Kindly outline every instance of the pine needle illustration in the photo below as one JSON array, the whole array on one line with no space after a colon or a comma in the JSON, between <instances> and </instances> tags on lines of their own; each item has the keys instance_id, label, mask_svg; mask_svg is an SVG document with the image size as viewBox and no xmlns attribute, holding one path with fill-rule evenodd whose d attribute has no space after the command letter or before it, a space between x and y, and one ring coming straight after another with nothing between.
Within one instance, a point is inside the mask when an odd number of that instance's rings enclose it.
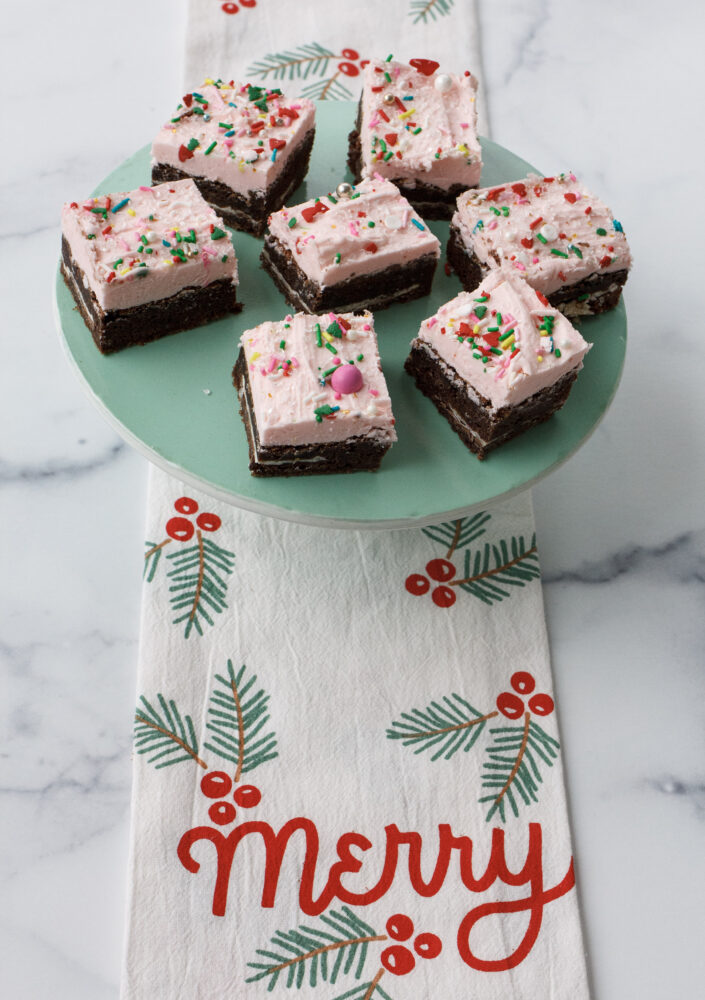
<instances>
[{"instance_id":1,"label":"pine needle illustration","mask_svg":"<svg viewBox=\"0 0 705 1000\"><path fill-rule=\"evenodd\" d=\"M445 546L447 550L444 558L450 559L455 551L466 546L485 533L485 525L491 518L490 514L483 511L471 516L440 524L422 528L423 533L433 540Z\"/></svg>"},{"instance_id":2,"label":"pine needle illustration","mask_svg":"<svg viewBox=\"0 0 705 1000\"><path fill-rule=\"evenodd\" d=\"M329 49L317 43L313 42L294 49L267 55L249 67L248 74L263 79L270 77L275 80L287 79L292 80L296 78L306 79L311 75L325 76L330 59L342 58Z\"/></svg>"},{"instance_id":3,"label":"pine needle illustration","mask_svg":"<svg viewBox=\"0 0 705 1000\"><path fill-rule=\"evenodd\" d=\"M216 675L217 686L211 696L206 728L211 735L204 744L205 748L234 763L236 767L233 781L238 782L243 775L278 756L275 733L264 731L270 719L268 712L269 695L261 689L255 689L257 678L255 674L245 679L247 668L243 665L236 673L231 660L227 660L227 676Z\"/></svg>"},{"instance_id":4,"label":"pine needle illustration","mask_svg":"<svg viewBox=\"0 0 705 1000\"><path fill-rule=\"evenodd\" d=\"M439 17L447 16L451 11L454 5L454 0L412 0L410 7L409 14L413 19L413 24L422 23L426 24L430 20L434 21Z\"/></svg>"},{"instance_id":5,"label":"pine needle illustration","mask_svg":"<svg viewBox=\"0 0 705 1000\"><path fill-rule=\"evenodd\" d=\"M207 765L199 756L198 741L190 715L182 716L173 700L167 701L161 693L157 697L160 711L153 707L143 695L140 699L142 705L136 708L134 729L135 739L135 747L138 754L149 754L148 759L149 763L154 763L157 769L188 760L192 760L205 769Z\"/></svg>"},{"instance_id":6,"label":"pine needle illustration","mask_svg":"<svg viewBox=\"0 0 705 1000\"><path fill-rule=\"evenodd\" d=\"M423 710L414 709L410 712L403 712L400 721L392 721L392 727L386 731L387 738L401 740L404 746L412 747L415 754L433 751L430 760L435 761L441 758L449 760L460 750L467 752L472 748L482 732L488 720L499 715L496 710L483 715L456 692L450 697L444 695L442 702L434 701Z\"/></svg>"},{"instance_id":7,"label":"pine needle illustration","mask_svg":"<svg viewBox=\"0 0 705 1000\"><path fill-rule=\"evenodd\" d=\"M347 100L353 97L352 91L340 81L340 73L336 73L332 77L314 82L301 89L301 95L311 100Z\"/></svg>"},{"instance_id":8,"label":"pine needle illustration","mask_svg":"<svg viewBox=\"0 0 705 1000\"><path fill-rule=\"evenodd\" d=\"M167 575L172 582L169 588L172 608L177 614L173 624L185 623L184 635L187 639L194 628L202 636L204 622L213 626L213 615L222 613L227 607L225 599L227 590L226 577L232 573L235 559L234 555L216 544L197 529L195 544L180 548L167 556L173 567Z\"/></svg>"},{"instance_id":9,"label":"pine needle illustration","mask_svg":"<svg viewBox=\"0 0 705 1000\"><path fill-rule=\"evenodd\" d=\"M486 817L488 821L497 813L505 823L508 807L516 818L521 808L538 801L538 785L542 782L541 765L552 767L560 744L531 719L531 714L526 711L522 726L507 726L489 730L494 740L487 748L487 759L484 764L482 786L490 792L478 800L482 803L492 803Z\"/></svg>"},{"instance_id":10,"label":"pine needle illustration","mask_svg":"<svg viewBox=\"0 0 705 1000\"><path fill-rule=\"evenodd\" d=\"M464 578L451 580L448 585L461 588L488 605L501 601L510 594L510 587L524 587L526 583L540 576L535 535L533 535L530 546L526 544L523 536L513 537L508 541L502 540L496 544L485 543L484 547L476 549L474 553L469 550L465 550Z\"/></svg>"},{"instance_id":11,"label":"pine needle illustration","mask_svg":"<svg viewBox=\"0 0 705 1000\"><path fill-rule=\"evenodd\" d=\"M160 543L145 541L146 552L144 558L143 578L148 582L152 582L154 578L164 547L170 543L172 539L168 538Z\"/></svg>"},{"instance_id":12,"label":"pine needle illustration","mask_svg":"<svg viewBox=\"0 0 705 1000\"><path fill-rule=\"evenodd\" d=\"M249 962L248 966L255 970L246 983L268 979L268 991L273 990L280 978L285 979L285 987L300 989L306 980L312 989L321 981L334 986L339 976L352 974L358 981L363 973L370 943L387 940L387 934L379 935L346 906L339 911L330 911L321 915L316 923L300 926L292 930L275 932L268 947L255 952L264 960ZM348 1000L373 996L376 992L385 999L390 1000L377 984L382 975L378 974L372 982L363 984L343 996Z\"/></svg>"}]
</instances>

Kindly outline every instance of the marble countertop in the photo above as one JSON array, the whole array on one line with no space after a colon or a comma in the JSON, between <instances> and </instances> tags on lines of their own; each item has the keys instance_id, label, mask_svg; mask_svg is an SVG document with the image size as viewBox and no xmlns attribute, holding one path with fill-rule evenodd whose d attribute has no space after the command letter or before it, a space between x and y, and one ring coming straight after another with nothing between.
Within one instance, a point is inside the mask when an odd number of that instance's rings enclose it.
<instances>
[{"instance_id":1,"label":"marble countertop","mask_svg":"<svg viewBox=\"0 0 705 1000\"><path fill-rule=\"evenodd\" d=\"M703 582L705 578L705 413L703 332L691 319L701 315L703 205L697 194L705 143L692 124L693 97L705 84L701 47L705 16L694 3L658 4L563 4L556 0L488 0L480 4L489 113L494 138L547 171L574 168L625 220L636 264L625 293L631 334L624 380L612 409L592 439L569 463L534 489L547 614L563 733L576 857L595 1000L697 1000L705 980L703 900L705 896L705 699ZM5 109L0 236L3 336L0 502L2 506L2 665L0 994L13 1000L105 1000L118 997L128 840L131 740L147 466L105 423L86 398L64 360L53 326L50 289L58 251L58 215L61 202L86 192L129 152L151 140L154 125L180 88L182 11L172 0L114 5L38 0L5 12L2 49ZM89 142L91 123L101 139Z\"/></svg>"}]
</instances>

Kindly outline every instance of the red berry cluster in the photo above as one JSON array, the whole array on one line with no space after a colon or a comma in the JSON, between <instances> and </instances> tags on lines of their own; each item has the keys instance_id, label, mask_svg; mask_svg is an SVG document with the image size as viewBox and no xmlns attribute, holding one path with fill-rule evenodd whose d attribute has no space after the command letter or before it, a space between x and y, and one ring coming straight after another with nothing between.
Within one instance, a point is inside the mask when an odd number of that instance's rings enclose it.
<instances>
[{"instance_id":1,"label":"red berry cluster","mask_svg":"<svg viewBox=\"0 0 705 1000\"><path fill-rule=\"evenodd\" d=\"M526 671L518 671L511 676L511 686L517 694L505 691L498 696L496 703L498 710L509 719L515 720L521 717L526 711L524 700L518 695L530 696L528 700L528 710L538 716L549 716L554 710L554 702L550 695L543 693L533 694L536 684L534 677Z\"/></svg>"},{"instance_id":2,"label":"red berry cluster","mask_svg":"<svg viewBox=\"0 0 705 1000\"><path fill-rule=\"evenodd\" d=\"M168 520L165 528L167 535L174 540L184 542L191 539L194 533L194 524L187 517L173 517ZM220 528L222 523L220 518L215 513L203 512L196 519L196 524L202 531L215 532ZM174 507L179 514L195 514L199 509L197 501L187 497L182 497L175 502Z\"/></svg>"},{"instance_id":3,"label":"red berry cluster","mask_svg":"<svg viewBox=\"0 0 705 1000\"><path fill-rule=\"evenodd\" d=\"M200 787L206 798L222 800L213 803L209 809L208 814L213 823L220 825L228 824L234 821L237 811L234 804L223 800L231 793L233 782L228 773L221 771L210 771L202 778ZM233 797L236 804L244 809L252 808L259 804L262 796L258 788L253 785L243 785L236 788Z\"/></svg>"},{"instance_id":4,"label":"red berry cluster","mask_svg":"<svg viewBox=\"0 0 705 1000\"><path fill-rule=\"evenodd\" d=\"M428 578L439 583L432 591L431 598L438 607L449 608L456 602L456 593L451 587L444 584L456 576L455 566L450 561L440 558L436 558L429 561L425 567L428 577L423 575L418 573L412 574L406 578L405 585L408 592L415 596L420 596L428 592L431 585Z\"/></svg>"},{"instance_id":5,"label":"red berry cluster","mask_svg":"<svg viewBox=\"0 0 705 1000\"><path fill-rule=\"evenodd\" d=\"M368 64L370 60L360 60L359 54L355 49L349 48L344 48L341 53L343 60L338 65L337 69L345 75L352 77L358 76L362 68Z\"/></svg>"},{"instance_id":6,"label":"red berry cluster","mask_svg":"<svg viewBox=\"0 0 705 1000\"><path fill-rule=\"evenodd\" d=\"M388 972L399 976L409 974L415 968L415 960L414 955L410 949L402 945L393 945L384 949L381 955L381 963ZM395 914L387 920L386 929L389 937L398 942L408 941L414 933L414 924L410 917L404 914ZM413 943L413 949L417 956L426 959L434 959L441 953L442 945L441 939L435 934L426 932L416 936Z\"/></svg>"},{"instance_id":7,"label":"red berry cluster","mask_svg":"<svg viewBox=\"0 0 705 1000\"><path fill-rule=\"evenodd\" d=\"M239 9L237 4L233 2L226 2L221 5L221 9L228 14L236 14ZM240 5L244 8L252 8L256 6L257 0L239 0Z\"/></svg>"}]
</instances>

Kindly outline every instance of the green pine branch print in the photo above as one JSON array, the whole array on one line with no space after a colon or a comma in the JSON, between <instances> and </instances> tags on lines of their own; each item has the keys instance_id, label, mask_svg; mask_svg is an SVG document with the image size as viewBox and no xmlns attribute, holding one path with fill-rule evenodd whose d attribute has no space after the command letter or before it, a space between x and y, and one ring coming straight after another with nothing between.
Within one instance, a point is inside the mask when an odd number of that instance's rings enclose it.
<instances>
[{"instance_id":1,"label":"green pine branch print","mask_svg":"<svg viewBox=\"0 0 705 1000\"><path fill-rule=\"evenodd\" d=\"M401 713L401 718L392 722L386 733L387 739L399 741L416 754L430 753L432 762L451 759L462 750L465 754L475 746L490 720L503 716L509 723L489 730L491 739L486 748L486 758L481 769L480 782L485 794L478 800L480 804L489 804L486 822L497 816L504 824L510 816L517 817L521 809L538 802L539 785L543 782L542 769L552 767L560 748L560 744L533 720L534 716L546 717L554 713L555 706L552 696L546 692L536 692L535 677L525 669L513 673L510 679L510 689L500 692L491 711L482 712L457 693L434 700L423 710L416 709Z\"/></svg>"},{"instance_id":2,"label":"green pine branch print","mask_svg":"<svg viewBox=\"0 0 705 1000\"><path fill-rule=\"evenodd\" d=\"M146 581L151 583L154 579L164 547L170 543L172 539L168 538L159 543L149 541L145 542L146 551L144 558L143 577Z\"/></svg>"},{"instance_id":3,"label":"green pine branch print","mask_svg":"<svg viewBox=\"0 0 705 1000\"><path fill-rule=\"evenodd\" d=\"M538 801L538 786L542 781L540 763L551 768L559 750L559 743L532 720L530 712L526 712L522 726L503 727L490 730L494 742L487 747L487 759L484 765L482 787L489 790L489 794L479 799L480 803L492 803L486 817L488 822L497 812L504 823L508 806L514 816L518 816L521 807Z\"/></svg>"},{"instance_id":4,"label":"green pine branch print","mask_svg":"<svg viewBox=\"0 0 705 1000\"><path fill-rule=\"evenodd\" d=\"M467 752L472 748L482 732L488 720L500 714L496 710L485 714L481 713L457 693L453 693L451 697L444 696L442 702L433 701L424 710L414 709L410 712L403 712L400 721L393 721L386 734L389 740L401 740L404 746L412 747L415 754L433 751L430 760L435 761L441 758L449 760L460 750Z\"/></svg>"},{"instance_id":5,"label":"green pine branch print","mask_svg":"<svg viewBox=\"0 0 705 1000\"><path fill-rule=\"evenodd\" d=\"M245 679L247 669L244 665L235 673L232 661L227 660L227 676L217 675L215 679L218 685L212 692L206 728L211 735L203 746L236 765L234 780L237 784L242 775L277 757L277 742L275 734L264 730L270 719L268 712L269 695L262 689L254 690L257 679L256 674Z\"/></svg>"},{"instance_id":6,"label":"green pine branch print","mask_svg":"<svg viewBox=\"0 0 705 1000\"><path fill-rule=\"evenodd\" d=\"M311 100L347 100L351 99L353 95L351 90L340 81L340 72L327 79L323 79L312 83L301 89L301 96Z\"/></svg>"},{"instance_id":7,"label":"green pine branch print","mask_svg":"<svg viewBox=\"0 0 705 1000\"><path fill-rule=\"evenodd\" d=\"M508 587L524 587L526 583L540 576L535 533L530 545L526 544L523 536L513 537L508 541L502 540L497 544L487 543L473 553L469 550L465 551L463 578L451 580L449 586L458 587L489 605L501 601L510 594Z\"/></svg>"},{"instance_id":8,"label":"green pine branch print","mask_svg":"<svg viewBox=\"0 0 705 1000\"><path fill-rule=\"evenodd\" d=\"M256 953L262 960L249 962L248 966L254 970L247 983L268 979L267 990L272 991L282 977L287 988L301 989L305 982L314 989L320 981L335 986L339 976L351 975L358 980L362 977L370 943L387 940L387 934L378 934L345 905L339 911L330 911L321 915L316 924L302 925L292 930L275 932L267 948L257 949ZM381 968L372 981L355 987L336 1000L368 1000L376 994L390 1000L378 984L382 974Z\"/></svg>"},{"instance_id":9,"label":"green pine branch print","mask_svg":"<svg viewBox=\"0 0 705 1000\"><path fill-rule=\"evenodd\" d=\"M326 74L330 60L341 57L318 43L313 42L294 49L267 55L260 60L252 64L247 71L249 75L265 79L271 76L273 80L290 79L307 79L310 74L323 76Z\"/></svg>"},{"instance_id":10,"label":"green pine branch print","mask_svg":"<svg viewBox=\"0 0 705 1000\"><path fill-rule=\"evenodd\" d=\"M409 14L413 19L413 24L423 23L427 24L430 20L434 21L439 17L443 17L449 15L454 5L454 0L412 0L410 7Z\"/></svg>"},{"instance_id":11,"label":"green pine branch print","mask_svg":"<svg viewBox=\"0 0 705 1000\"><path fill-rule=\"evenodd\" d=\"M203 624L214 625L213 615L222 613L227 607L225 599L227 588L226 577L232 573L234 566L234 556L205 536L199 528L196 532L196 543L171 553L167 557L173 567L166 576L172 581L169 588L172 609L176 614L173 624L184 624L184 637L188 638L194 628L199 635L203 635Z\"/></svg>"},{"instance_id":12,"label":"green pine branch print","mask_svg":"<svg viewBox=\"0 0 705 1000\"><path fill-rule=\"evenodd\" d=\"M438 542L446 547L445 559L450 559L455 551L468 545L486 532L484 526L491 518L490 514L483 511L471 516L440 524L422 528L423 533L434 541Z\"/></svg>"},{"instance_id":13,"label":"green pine branch print","mask_svg":"<svg viewBox=\"0 0 705 1000\"><path fill-rule=\"evenodd\" d=\"M189 715L182 716L173 700L167 701L161 693L157 696L160 712L142 695L140 699L142 704L136 708L134 728L135 749L138 754L149 754L148 763L154 763L157 769L191 759L204 769L208 767L199 755L199 746L192 719Z\"/></svg>"}]
</instances>

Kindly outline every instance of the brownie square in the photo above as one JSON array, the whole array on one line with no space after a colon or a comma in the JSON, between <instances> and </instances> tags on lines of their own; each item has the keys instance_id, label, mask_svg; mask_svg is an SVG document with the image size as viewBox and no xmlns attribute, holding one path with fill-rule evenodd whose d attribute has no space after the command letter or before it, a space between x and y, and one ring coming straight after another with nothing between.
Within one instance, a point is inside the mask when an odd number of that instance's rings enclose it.
<instances>
[{"instance_id":1,"label":"brownie square","mask_svg":"<svg viewBox=\"0 0 705 1000\"><path fill-rule=\"evenodd\" d=\"M379 178L361 182L357 187L342 183L335 192L280 211L271 216L261 259L263 266L293 309L314 313L326 310L351 311L368 308L381 309L393 303L406 301L429 294L440 251L440 243L392 183Z\"/></svg>"},{"instance_id":2,"label":"brownie square","mask_svg":"<svg viewBox=\"0 0 705 1000\"><path fill-rule=\"evenodd\" d=\"M233 376L249 446L251 474L258 476L293 476L378 469L383 456L396 439L391 404L378 353L372 314L327 314L319 317L301 313L279 322L265 322L243 334Z\"/></svg>"},{"instance_id":3,"label":"brownie square","mask_svg":"<svg viewBox=\"0 0 705 1000\"><path fill-rule=\"evenodd\" d=\"M356 126L349 136L348 164L356 181L379 174L395 183L422 216L433 219L451 219L458 194L479 184L482 167L482 155L476 132L476 103L477 81L469 71L462 75L439 72L439 63L424 59L412 59L410 65L390 60L367 64L365 70Z\"/></svg>"},{"instance_id":4,"label":"brownie square","mask_svg":"<svg viewBox=\"0 0 705 1000\"><path fill-rule=\"evenodd\" d=\"M423 323L404 366L422 392L427 395L469 449L482 460L490 450L548 418L564 404L589 346L565 316L549 305L546 299L519 277L495 269L473 293L462 292Z\"/></svg>"},{"instance_id":5,"label":"brownie square","mask_svg":"<svg viewBox=\"0 0 705 1000\"><path fill-rule=\"evenodd\" d=\"M281 207L302 182L306 174L315 133L315 105L309 100L299 98L288 100L280 90L219 80L207 80L199 90L186 94L170 119L155 138L152 148L152 183L191 176L205 198L229 226L259 236L263 234L269 214Z\"/></svg>"},{"instance_id":6,"label":"brownie square","mask_svg":"<svg viewBox=\"0 0 705 1000\"><path fill-rule=\"evenodd\" d=\"M522 180L460 195L451 223L447 254L448 262L468 291L475 288L490 269L504 265L517 272L566 315L572 317L602 313L617 305L631 265L631 255L621 223L613 217L608 207L578 182L574 174L566 173L551 177L531 175Z\"/></svg>"},{"instance_id":7,"label":"brownie square","mask_svg":"<svg viewBox=\"0 0 705 1000\"><path fill-rule=\"evenodd\" d=\"M238 269L234 247L221 221L203 199L190 179L65 204L62 213L62 274L101 353L109 354L134 344L142 344L179 331L195 327L242 309L237 300Z\"/></svg>"}]
</instances>

